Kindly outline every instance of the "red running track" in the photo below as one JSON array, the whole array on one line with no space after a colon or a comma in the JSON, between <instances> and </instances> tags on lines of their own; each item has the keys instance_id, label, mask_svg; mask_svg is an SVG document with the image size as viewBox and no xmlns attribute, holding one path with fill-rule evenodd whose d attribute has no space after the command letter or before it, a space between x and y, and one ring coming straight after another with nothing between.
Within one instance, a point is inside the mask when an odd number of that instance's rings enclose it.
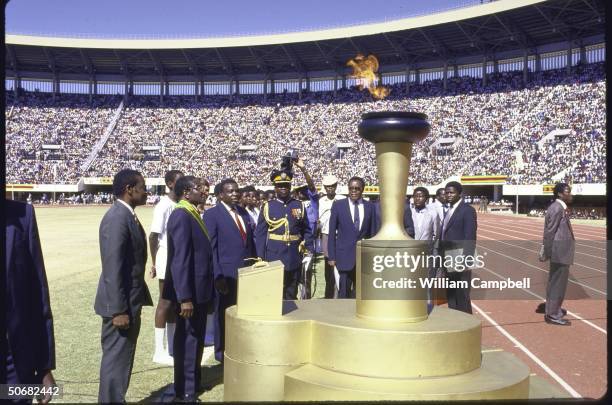
<instances>
[{"instance_id":1,"label":"red running track","mask_svg":"<svg viewBox=\"0 0 612 405\"><path fill-rule=\"evenodd\" d=\"M542 236L543 220L505 215L478 213L478 253L486 255L485 268L473 271L473 275L485 280L497 280L507 278L518 280L529 276L532 285L524 289L514 289L506 295L494 291L479 294L472 290L474 314L483 320L483 347L500 349L513 353L529 366L532 373L546 379L566 392L568 397L601 398L607 390L606 252L606 228L587 225L572 225L577 240L575 262L570 271L570 282L563 307L568 310L568 317L572 322L572 326L556 326L545 323L542 315L534 312L537 305L544 301L549 262L540 263L537 258Z\"/></svg>"}]
</instances>

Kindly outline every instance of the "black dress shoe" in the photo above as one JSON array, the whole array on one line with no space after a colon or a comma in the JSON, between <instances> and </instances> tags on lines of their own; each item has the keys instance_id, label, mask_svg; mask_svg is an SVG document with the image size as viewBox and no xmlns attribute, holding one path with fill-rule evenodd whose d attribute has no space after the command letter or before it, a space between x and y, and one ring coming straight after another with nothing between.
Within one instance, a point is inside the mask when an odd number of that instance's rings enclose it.
<instances>
[{"instance_id":1,"label":"black dress shoe","mask_svg":"<svg viewBox=\"0 0 612 405\"><path fill-rule=\"evenodd\" d=\"M555 319L545 315L545 322L550 324L562 326L570 326L571 324L572 323L568 320L564 319Z\"/></svg>"},{"instance_id":2,"label":"black dress shoe","mask_svg":"<svg viewBox=\"0 0 612 405\"><path fill-rule=\"evenodd\" d=\"M537 313L541 314L545 314L545 303L540 303L542 304L539 304L535 311ZM567 310L563 308L561 308L561 311L564 317L565 316L567 315Z\"/></svg>"}]
</instances>

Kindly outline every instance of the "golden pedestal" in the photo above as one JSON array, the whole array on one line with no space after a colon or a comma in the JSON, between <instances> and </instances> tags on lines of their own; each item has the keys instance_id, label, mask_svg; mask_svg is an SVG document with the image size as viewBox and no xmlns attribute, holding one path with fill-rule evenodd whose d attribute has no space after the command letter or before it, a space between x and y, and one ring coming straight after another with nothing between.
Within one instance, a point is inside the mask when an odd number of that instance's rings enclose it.
<instances>
[{"instance_id":1,"label":"golden pedestal","mask_svg":"<svg viewBox=\"0 0 612 405\"><path fill-rule=\"evenodd\" d=\"M230 401L414 400L519 399L563 397L562 393L541 379L530 380L529 369L512 354L481 349L481 322L476 316L437 306L427 315L427 292L415 282L428 276L423 263L408 268L409 259L424 255L428 248L428 242L411 240L403 228L403 215L412 143L424 139L430 127L422 113L367 113L359 128L360 136L375 143L379 170L382 226L373 238L357 242L356 299L282 301L283 267L279 261L239 270L237 306L226 309L226 325L224 379L224 400Z\"/></svg>"},{"instance_id":2,"label":"golden pedestal","mask_svg":"<svg viewBox=\"0 0 612 405\"><path fill-rule=\"evenodd\" d=\"M419 322L378 322L356 316L356 300L305 300L283 302L282 315L256 316L256 308L249 308L250 315L239 315L239 305L228 308L226 314L226 347L224 369L224 401L389 400L515 399L560 397L564 395L544 380L538 378L536 386L530 386L529 369L512 354L498 351L481 350L481 321L475 316L442 307L435 307L426 320ZM277 264L267 268L267 272L281 272L283 267ZM259 290L251 291L242 290L238 293L259 294ZM264 278L266 270L259 270L258 274Z\"/></svg>"}]
</instances>

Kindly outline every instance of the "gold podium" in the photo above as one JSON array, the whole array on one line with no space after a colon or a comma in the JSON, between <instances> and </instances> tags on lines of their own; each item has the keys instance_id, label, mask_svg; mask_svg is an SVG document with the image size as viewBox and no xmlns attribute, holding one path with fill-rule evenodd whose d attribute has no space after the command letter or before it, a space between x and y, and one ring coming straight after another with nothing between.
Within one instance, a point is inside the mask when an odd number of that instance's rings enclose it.
<instances>
[{"instance_id":1,"label":"gold podium","mask_svg":"<svg viewBox=\"0 0 612 405\"><path fill-rule=\"evenodd\" d=\"M428 244L410 238L403 229L403 213L412 144L428 136L429 125L424 114L405 112L379 112L365 114L359 128L361 137L375 143L380 184L382 227L373 238L357 243L356 299L282 301L283 265L278 261L239 270L237 305L226 310L226 338L224 360L224 401L449 400L559 398L568 396L544 380L531 376L528 367L513 355L499 350L481 348L481 321L475 316L443 307L435 307L428 315L425 288L380 288L376 285L404 285L427 275L424 267L402 268L400 259L382 271L374 265L377 257L410 257L424 254Z\"/></svg>"}]
</instances>

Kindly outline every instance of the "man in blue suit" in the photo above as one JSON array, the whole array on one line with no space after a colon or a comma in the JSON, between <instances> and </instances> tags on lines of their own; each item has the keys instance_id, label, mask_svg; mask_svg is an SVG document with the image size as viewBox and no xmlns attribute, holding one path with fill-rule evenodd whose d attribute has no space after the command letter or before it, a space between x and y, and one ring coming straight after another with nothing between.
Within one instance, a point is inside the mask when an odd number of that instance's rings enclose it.
<instances>
[{"instance_id":1,"label":"man in blue suit","mask_svg":"<svg viewBox=\"0 0 612 405\"><path fill-rule=\"evenodd\" d=\"M476 211L471 205L464 203L461 197L462 185L458 182L452 181L447 183L445 189L446 199L449 205L441 226L440 239L440 249L444 262L447 256L454 256L458 254L464 256L474 256L476 243L477 226ZM471 270L455 271L454 267L446 267L449 281L466 280L468 288L447 288L448 307L468 313L472 313L470 294Z\"/></svg>"},{"instance_id":2,"label":"man in blue suit","mask_svg":"<svg viewBox=\"0 0 612 405\"><path fill-rule=\"evenodd\" d=\"M238 184L232 179L226 179L221 182L217 205L205 212L203 218L209 233L213 254L213 268L215 291L215 310L214 319L215 341L215 357L217 361L223 362L225 322L225 309L236 304L238 269L250 265L253 261L247 260L256 256L252 229L249 225L249 215L245 209L239 205L240 197Z\"/></svg>"},{"instance_id":3,"label":"man in blue suit","mask_svg":"<svg viewBox=\"0 0 612 405\"><path fill-rule=\"evenodd\" d=\"M362 196L366 181L359 177L354 177L349 180L348 186L349 192L349 198L336 201L332 204L329 226L328 252L329 264L336 267L340 275L339 284L338 298L355 298L356 254L356 245L359 240L372 237L374 233L375 219L373 204L368 201L363 200Z\"/></svg>"},{"instance_id":4,"label":"man in blue suit","mask_svg":"<svg viewBox=\"0 0 612 405\"><path fill-rule=\"evenodd\" d=\"M6 221L6 279L5 309L7 328L0 338L2 344L0 348L0 384L42 384L52 387L55 383L51 370L55 369L55 346L52 314L50 304L48 287L41 247L34 210L32 205L7 199L5 207ZM46 404L50 399L49 395L42 401Z\"/></svg>"},{"instance_id":5,"label":"man in blue suit","mask_svg":"<svg viewBox=\"0 0 612 405\"><path fill-rule=\"evenodd\" d=\"M176 207L170 216L167 227L168 247L167 268L163 296L177 305L178 313L173 347L174 367L174 391L178 400L189 402L194 401L201 390L200 385L201 372L200 367L203 352L206 324L207 308L213 297L213 253L206 227L196 207L204 198L206 185L202 180L191 176L180 177L175 184L175 193L180 199Z\"/></svg>"},{"instance_id":6,"label":"man in blue suit","mask_svg":"<svg viewBox=\"0 0 612 405\"><path fill-rule=\"evenodd\" d=\"M294 174L286 170L274 170L271 175L271 180L274 184L276 197L265 203L262 207L255 232L255 240L257 255L267 261L281 260L284 266L283 293L283 298L289 300L297 299L298 282L301 271L303 257L298 246L304 241L306 252L314 252L313 231L310 226L303 204L290 196L292 175Z\"/></svg>"}]
</instances>

